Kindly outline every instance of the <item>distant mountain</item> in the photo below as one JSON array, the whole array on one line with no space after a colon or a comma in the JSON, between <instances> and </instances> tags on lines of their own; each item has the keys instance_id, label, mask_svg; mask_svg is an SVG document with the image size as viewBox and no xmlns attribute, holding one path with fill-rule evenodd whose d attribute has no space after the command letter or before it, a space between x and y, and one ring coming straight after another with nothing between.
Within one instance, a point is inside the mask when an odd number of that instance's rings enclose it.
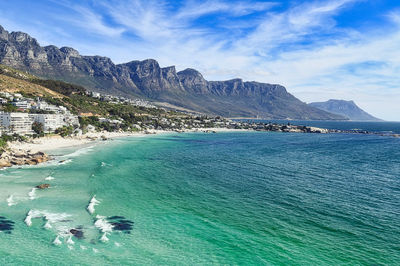
<instances>
[{"instance_id":1,"label":"distant mountain","mask_svg":"<svg viewBox=\"0 0 400 266\"><path fill-rule=\"evenodd\" d=\"M37 41L26 33L18 32L9 33L0 26L0 63L20 70L29 72L43 78L60 80L81 85L91 90L110 94L144 98L158 103L165 106L181 108L209 114L220 115L228 117L256 117L270 119L337 120L345 119L344 117L321 110L308 105L287 92L285 88L281 85L252 82L245 82L240 79L235 79L227 81L206 81L198 70L188 69L177 73L174 66L161 68L157 61L150 59L142 61L134 61L123 64L114 64L108 57L94 56L83 56L72 48L65 47L59 48L52 46L41 47Z\"/></svg>"},{"instance_id":2,"label":"distant mountain","mask_svg":"<svg viewBox=\"0 0 400 266\"><path fill-rule=\"evenodd\" d=\"M336 100L332 99L325 102L315 102L308 104L311 106L328 112L344 116L351 120L358 121L383 121L369 114L357 106L354 101Z\"/></svg>"}]
</instances>

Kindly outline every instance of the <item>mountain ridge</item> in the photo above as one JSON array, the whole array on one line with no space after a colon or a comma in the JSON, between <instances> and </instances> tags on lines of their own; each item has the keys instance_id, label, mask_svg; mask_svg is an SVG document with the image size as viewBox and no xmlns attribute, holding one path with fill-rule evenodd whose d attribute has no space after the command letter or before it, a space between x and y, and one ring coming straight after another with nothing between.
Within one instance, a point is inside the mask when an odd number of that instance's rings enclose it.
<instances>
[{"instance_id":1,"label":"mountain ridge","mask_svg":"<svg viewBox=\"0 0 400 266\"><path fill-rule=\"evenodd\" d=\"M22 32L15 32L9 33L0 26L0 63L21 70L26 71L43 78L60 80L81 85L91 90L117 95L132 97L140 97L151 101L162 102L204 113L232 117L258 117L272 119L338 120L346 120L343 116L337 115L309 106L292 95L282 85L235 79L224 81L207 81L199 71L190 68L177 72L175 66L161 67L155 59L148 59L141 61L136 60L121 64L114 64L110 58L99 56L88 56L80 55L78 51L69 47L58 48L53 45L43 47L31 36Z\"/></svg>"},{"instance_id":2,"label":"mountain ridge","mask_svg":"<svg viewBox=\"0 0 400 266\"><path fill-rule=\"evenodd\" d=\"M353 121L384 121L371 115L363 110L359 107L357 105L353 100L347 101L343 100L331 99L324 102L314 102L309 104L309 105L331 113L338 114L346 117Z\"/></svg>"}]
</instances>

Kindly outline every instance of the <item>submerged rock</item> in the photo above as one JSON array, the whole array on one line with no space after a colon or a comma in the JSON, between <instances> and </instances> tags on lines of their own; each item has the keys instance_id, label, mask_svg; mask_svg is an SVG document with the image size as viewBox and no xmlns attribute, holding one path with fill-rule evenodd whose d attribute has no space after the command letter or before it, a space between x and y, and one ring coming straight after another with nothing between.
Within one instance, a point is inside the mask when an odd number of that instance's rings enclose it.
<instances>
[{"instance_id":1,"label":"submerged rock","mask_svg":"<svg viewBox=\"0 0 400 266\"><path fill-rule=\"evenodd\" d=\"M6 217L0 216L0 232L4 232L8 234L12 234L11 233L14 228L14 222L10 220L9 221Z\"/></svg>"},{"instance_id":2,"label":"submerged rock","mask_svg":"<svg viewBox=\"0 0 400 266\"><path fill-rule=\"evenodd\" d=\"M73 236L79 239L80 239L84 238L84 234L82 230L78 229L71 229L70 232Z\"/></svg>"},{"instance_id":3,"label":"submerged rock","mask_svg":"<svg viewBox=\"0 0 400 266\"><path fill-rule=\"evenodd\" d=\"M131 231L133 227L134 222L131 221L122 216L113 216L106 219L113 225L113 230L120 231L124 232L129 234Z\"/></svg>"}]
</instances>

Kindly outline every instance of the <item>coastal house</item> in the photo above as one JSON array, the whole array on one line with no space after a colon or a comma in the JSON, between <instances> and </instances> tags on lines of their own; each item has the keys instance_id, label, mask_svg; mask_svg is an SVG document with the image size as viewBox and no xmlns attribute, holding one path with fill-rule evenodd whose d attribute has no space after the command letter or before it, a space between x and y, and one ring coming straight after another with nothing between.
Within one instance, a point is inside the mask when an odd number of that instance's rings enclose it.
<instances>
[{"instance_id":1,"label":"coastal house","mask_svg":"<svg viewBox=\"0 0 400 266\"><path fill-rule=\"evenodd\" d=\"M21 109L29 109L31 108L31 104L30 102L26 100L21 100L23 101L16 100L18 101L14 101L12 104L18 108Z\"/></svg>"}]
</instances>

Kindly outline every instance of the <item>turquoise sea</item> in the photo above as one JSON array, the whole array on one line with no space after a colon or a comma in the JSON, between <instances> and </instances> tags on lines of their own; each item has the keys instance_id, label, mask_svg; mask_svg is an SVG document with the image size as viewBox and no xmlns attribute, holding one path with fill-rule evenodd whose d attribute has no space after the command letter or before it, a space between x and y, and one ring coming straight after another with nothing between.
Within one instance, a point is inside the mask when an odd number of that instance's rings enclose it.
<instances>
[{"instance_id":1,"label":"turquoise sea","mask_svg":"<svg viewBox=\"0 0 400 266\"><path fill-rule=\"evenodd\" d=\"M299 134L256 132L206 134L196 133L159 135L118 139L91 146L53 151L56 160L39 166L6 169L0 172L0 261L0 265L155 265L205 265L216 264L253 265L400 265L400 139L373 135L339 134ZM46 190L32 190L40 183L49 183L52 187ZM72 236L71 228L77 237Z\"/></svg>"}]
</instances>

